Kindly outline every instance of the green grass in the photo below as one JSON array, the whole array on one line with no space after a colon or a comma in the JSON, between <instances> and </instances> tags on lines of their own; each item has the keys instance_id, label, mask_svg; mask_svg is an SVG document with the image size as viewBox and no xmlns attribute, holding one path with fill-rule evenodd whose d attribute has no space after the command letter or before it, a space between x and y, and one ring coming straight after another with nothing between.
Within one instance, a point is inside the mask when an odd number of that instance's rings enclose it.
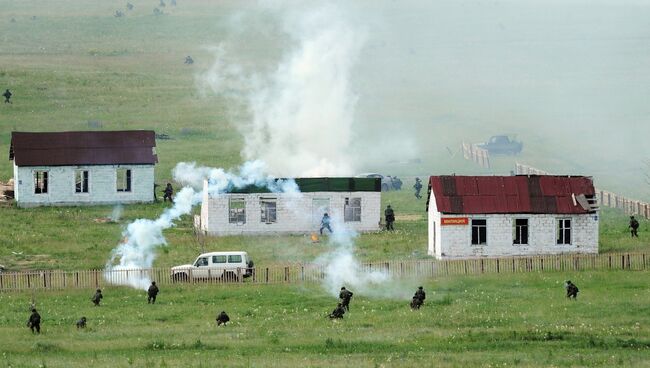
<instances>
[{"instance_id":1,"label":"green grass","mask_svg":"<svg viewBox=\"0 0 650 368\"><path fill-rule=\"evenodd\" d=\"M324 317L335 307L336 299L324 293L318 285L272 286L183 286L163 288L156 305L147 305L144 292L123 288L105 288L102 307L93 307L90 301L91 291L65 291L40 293L34 296L43 319L43 335L33 337L25 326L31 294L0 294L0 338L3 343L0 364L16 367L41 365L50 367L113 366L233 366L412 366L420 364L442 366L648 366L650 347L650 294L647 288L650 275L646 272L621 272L592 272L503 275L443 278L423 282L428 294L426 305L419 311L410 311L407 300L369 299L356 293L349 313L343 321L331 321ZM576 302L564 298L563 282L568 277L582 289ZM226 328L217 328L213 319L222 310L226 310L233 320ZM73 323L83 315L88 318L88 329L77 331ZM415 290L416 283L405 287Z\"/></svg>"},{"instance_id":2,"label":"green grass","mask_svg":"<svg viewBox=\"0 0 650 368\"><path fill-rule=\"evenodd\" d=\"M0 209L0 221L5 229L0 234L0 262L11 270L46 269L59 269L70 270L103 268L111 252L121 240L124 227L136 218L155 218L170 204L156 203L149 205L134 205L124 206L123 216L119 223L101 223L94 220L109 216L113 210L111 206L38 208L22 209L11 206ZM159 250L154 267L166 267L191 262L201 251L234 250L245 250L252 256L258 266L294 262L311 262L319 255L331 249L326 241L314 245L308 235L233 236L206 238L200 243L193 232L191 216L184 216L174 227L164 232L169 244ZM402 260L427 258L427 237L425 199L417 200L409 190L382 194L383 208L389 203L395 208L397 216L396 231L361 234L356 239L356 252L361 261ZM642 220L638 239L632 239L627 228L629 218L620 211L605 208L600 215L600 252L631 252L648 250L650 233L650 221Z\"/></svg>"}]
</instances>

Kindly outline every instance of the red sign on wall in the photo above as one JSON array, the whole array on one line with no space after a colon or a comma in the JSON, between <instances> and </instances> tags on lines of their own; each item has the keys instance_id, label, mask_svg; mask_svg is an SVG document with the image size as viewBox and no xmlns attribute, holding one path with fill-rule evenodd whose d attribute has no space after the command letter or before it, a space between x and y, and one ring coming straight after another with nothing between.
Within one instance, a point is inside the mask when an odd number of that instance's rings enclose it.
<instances>
[{"instance_id":1,"label":"red sign on wall","mask_svg":"<svg viewBox=\"0 0 650 368\"><path fill-rule=\"evenodd\" d=\"M468 225L469 221L470 220L466 217L456 218L441 218L441 225Z\"/></svg>"}]
</instances>

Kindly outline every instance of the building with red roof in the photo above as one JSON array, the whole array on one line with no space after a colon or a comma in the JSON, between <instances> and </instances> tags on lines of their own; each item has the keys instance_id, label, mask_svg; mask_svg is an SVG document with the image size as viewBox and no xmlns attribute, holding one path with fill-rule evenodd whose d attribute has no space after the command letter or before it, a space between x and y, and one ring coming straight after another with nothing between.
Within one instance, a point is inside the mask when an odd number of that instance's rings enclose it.
<instances>
[{"instance_id":1,"label":"building with red roof","mask_svg":"<svg viewBox=\"0 0 650 368\"><path fill-rule=\"evenodd\" d=\"M9 159L13 161L14 170L15 200L20 207L51 205L107 204L122 203L152 202L154 198L154 166L157 162L155 136L154 131L134 130L132 131L79 131L57 132L12 132Z\"/></svg>"},{"instance_id":2,"label":"building with red roof","mask_svg":"<svg viewBox=\"0 0 650 368\"><path fill-rule=\"evenodd\" d=\"M452 258L518 256L570 253L598 253L598 210L593 182L591 177L538 175L532 176L455 176L431 176L429 180L429 191L427 204L428 222L428 253L439 258Z\"/></svg>"}]
</instances>

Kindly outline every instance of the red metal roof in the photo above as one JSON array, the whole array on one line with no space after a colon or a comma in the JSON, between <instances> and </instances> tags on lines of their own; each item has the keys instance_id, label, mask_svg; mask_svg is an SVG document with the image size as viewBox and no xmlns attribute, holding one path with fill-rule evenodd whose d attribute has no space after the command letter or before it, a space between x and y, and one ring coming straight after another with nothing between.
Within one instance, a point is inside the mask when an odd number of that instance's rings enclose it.
<instances>
[{"instance_id":1,"label":"red metal roof","mask_svg":"<svg viewBox=\"0 0 650 368\"><path fill-rule=\"evenodd\" d=\"M595 196L595 191L591 177L580 176L522 176L431 176L429 184L429 202L433 193L439 212L451 214L507 214L524 213L547 214L580 214L594 212L583 208L580 204L574 202L574 196L582 194L588 197Z\"/></svg>"},{"instance_id":2,"label":"red metal roof","mask_svg":"<svg viewBox=\"0 0 650 368\"><path fill-rule=\"evenodd\" d=\"M87 132L81 131L59 132L12 132L9 159L14 161L17 166L47 166L80 165L135 164L157 164L157 157L154 152L155 142L155 135L153 131L135 130L133 131L97 131Z\"/></svg>"}]
</instances>

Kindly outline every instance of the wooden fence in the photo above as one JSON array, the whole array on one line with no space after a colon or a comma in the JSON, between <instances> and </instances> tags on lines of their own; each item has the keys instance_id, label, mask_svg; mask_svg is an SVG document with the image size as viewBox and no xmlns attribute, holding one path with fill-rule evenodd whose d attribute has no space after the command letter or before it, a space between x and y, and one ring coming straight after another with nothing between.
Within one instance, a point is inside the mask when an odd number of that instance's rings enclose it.
<instances>
[{"instance_id":1,"label":"wooden fence","mask_svg":"<svg viewBox=\"0 0 650 368\"><path fill-rule=\"evenodd\" d=\"M462 146L463 156L466 160L470 160L474 162L480 166L486 168L490 168L489 152L486 149L482 148L475 144L470 144L462 141Z\"/></svg>"},{"instance_id":2,"label":"wooden fence","mask_svg":"<svg viewBox=\"0 0 650 368\"><path fill-rule=\"evenodd\" d=\"M363 272L379 271L396 278L412 278L423 279L451 275L477 275L487 273L511 273L598 270L643 270L650 269L650 258L648 253L625 253L623 254L570 254L523 257L444 260L394 261L366 263L362 265ZM113 284L122 284L144 278L155 281L162 286L177 283L171 276L171 270L167 268L151 268L153 269L114 271L92 270L78 271L43 271L8 273L0 273L0 291L46 290L65 289L90 289ZM321 282L325 277L325 270L322 266L311 264L293 264L293 265L256 268L252 277L227 280L215 278L200 280L190 279L187 283L215 284L230 283L263 284L288 284ZM237 269L238 276L242 276L245 270Z\"/></svg>"},{"instance_id":3,"label":"wooden fence","mask_svg":"<svg viewBox=\"0 0 650 368\"><path fill-rule=\"evenodd\" d=\"M597 200L599 205L623 210L626 214L640 216L650 220L650 203L630 199L606 190L595 188ZM551 175L550 173L524 164L516 163L516 173L519 175Z\"/></svg>"}]
</instances>

